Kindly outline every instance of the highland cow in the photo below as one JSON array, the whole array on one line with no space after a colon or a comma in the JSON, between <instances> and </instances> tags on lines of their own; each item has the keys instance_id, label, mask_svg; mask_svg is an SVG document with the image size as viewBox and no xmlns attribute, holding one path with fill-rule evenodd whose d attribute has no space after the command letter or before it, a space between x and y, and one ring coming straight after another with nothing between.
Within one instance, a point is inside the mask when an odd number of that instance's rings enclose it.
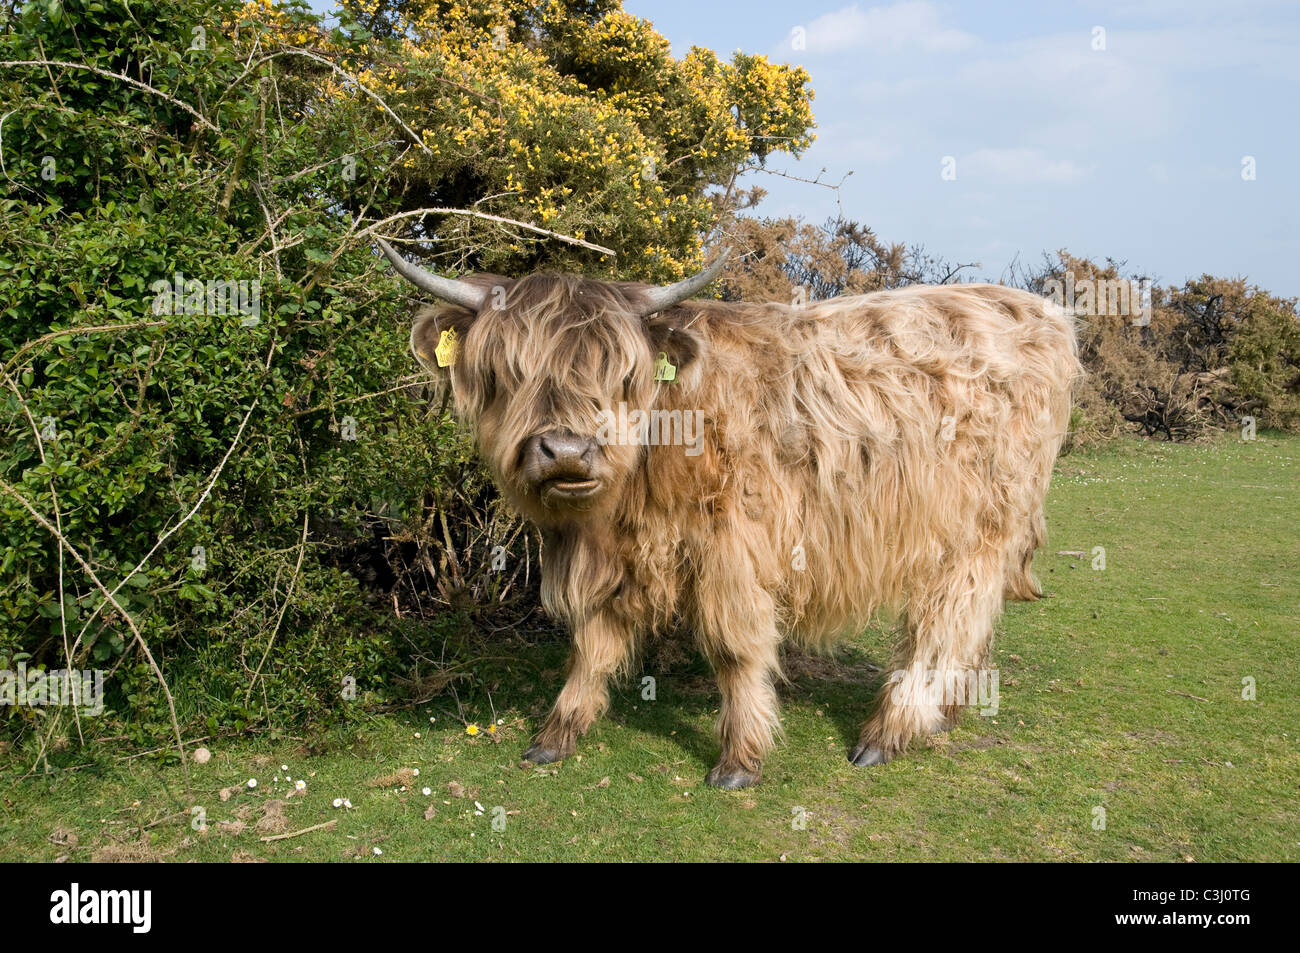
<instances>
[{"instance_id":1,"label":"highland cow","mask_svg":"<svg viewBox=\"0 0 1300 953\"><path fill-rule=\"evenodd\" d=\"M568 623L574 639L565 684L525 758L541 764L564 759L608 704L610 680L627 669L642 638L681 624L691 631L715 672L721 695L719 761L706 778L710 785L736 789L756 782L778 726L776 689L783 639L817 650L861 629L882 607L897 611L900 635L890 677L848 758L857 766L884 764L915 738L949 727L963 702L931 693L934 673L960 684L983 667L1004 598L1037 598L1031 560L1045 533L1042 508L1055 458L1068 428L1072 385L1080 371L1073 325L1062 309L1031 293L988 284L905 288L796 306L689 299L715 278L721 264L667 288L592 280L565 274L445 279L407 262L381 241L382 250L401 274L444 303L419 313L410 339L418 361L450 383L458 416L469 426L501 492L544 535L542 598L548 611ZM680 442L597 439L619 407L699 415L704 431L694 454Z\"/></svg>"}]
</instances>

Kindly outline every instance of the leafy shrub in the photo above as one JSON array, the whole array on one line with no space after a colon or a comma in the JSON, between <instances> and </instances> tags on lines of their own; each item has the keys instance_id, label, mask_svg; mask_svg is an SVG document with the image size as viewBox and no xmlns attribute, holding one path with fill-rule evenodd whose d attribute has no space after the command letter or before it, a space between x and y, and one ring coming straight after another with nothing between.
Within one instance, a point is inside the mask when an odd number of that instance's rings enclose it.
<instances>
[{"instance_id":1,"label":"leafy shrub","mask_svg":"<svg viewBox=\"0 0 1300 953\"><path fill-rule=\"evenodd\" d=\"M703 50L677 62L652 28L609 3L352 5L334 28L297 2L35 0L18 9L0 37L3 164L0 231L0 666L107 668L111 724L142 744L178 728L207 733L346 722L358 703L390 704L414 671L462 650L477 613L515 610L533 596L538 544L501 507L459 430L427 393L408 354L410 300L370 244L368 230L403 210L454 209L396 219L383 227L432 241L433 257L466 269L560 266L645 278L676 275L700 258L709 187L726 182L739 162L808 143L806 75L748 56L724 64ZM11 732L37 725L56 745L72 728L67 712L5 709ZM494 551L508 556L504 573L492 570ZM502 45L490 25L512 23Z\"/></svg>"}]
</instances>

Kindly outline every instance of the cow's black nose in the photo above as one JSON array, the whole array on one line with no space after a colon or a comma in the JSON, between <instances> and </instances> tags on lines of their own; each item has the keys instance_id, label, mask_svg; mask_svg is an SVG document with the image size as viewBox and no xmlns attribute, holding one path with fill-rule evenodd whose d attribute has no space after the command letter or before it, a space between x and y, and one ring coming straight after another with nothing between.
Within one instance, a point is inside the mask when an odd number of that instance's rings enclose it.
<instances>
[{"instance_id":1,"label":"cow's black nose","mask_svg":"<svg viewBox=\"0 0 1300 953\"><path fill-rule=\"evenodd\" d=\"M573 461L588 462L595 448L595 442L588 438L580 437L566 431L556 431L538 436L538 449L548 459L557 463L565 463Z\"/></svg>"},{"instance_id":2,"label":"cow's black nose","mask_svg":"<svg viewBox=\"0 0 1300 953\"><path fill-rule=\"evenodd\" d=\"M590 473L597 446L591 437L580 437L566 430L550 430L550 432L538 434L530 440L524 450L525 462L538 480L548 480L553 477L584 477Z\"/></svg>"}]
</instances>

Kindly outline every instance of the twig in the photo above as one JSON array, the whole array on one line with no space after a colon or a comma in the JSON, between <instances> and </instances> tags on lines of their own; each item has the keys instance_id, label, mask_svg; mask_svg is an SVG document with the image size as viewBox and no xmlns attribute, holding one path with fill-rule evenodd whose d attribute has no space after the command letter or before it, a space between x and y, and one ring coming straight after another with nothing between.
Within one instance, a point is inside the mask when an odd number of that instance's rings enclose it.
<instances>
[{"instance_id":1,"label":"twig","mask_svg":"<svg viewBox=\"0 0 1300 953\"><path fill-rule=\"evenodd\" d=\"M611 256L617 256L617 252L609 248L556 232L528 223L472 210L445 208L425 208L396 214L371 225L357 234L358 238L364 237L384 226L399 219L436 214L456 215L470 217L525 229L538 234L592 250Z\"/></svg>"},{"instance_id":2,"label":"twig","mask_svg":"<svg viewBox=\"0 0 1300 953\"><path fill-rule=\"evenodd\" d=\"M62 532L44 517L14 488L0 479L0 490L14 499L73 556L105 598L121 615L134 636L134 642L140 646L166 697L177 748L185 778L186 794L190 793L190 776L173 696L162 672L132 616L116 599L114 594L106 588L90 565L65 537Z\"/></svg>"},{"instance_id":3,"label":"twig","mask_svg":"<svg viewBox=\"0 0 1300 953\"><path fill-rule=\"evenodd\" d=\"M127 755L118 756L114 759L117 761L125 761L132 760L150 755L167 749L164 747L160 747ZM204 741L208 740L213 736L201 736L188 740L187 744L192 746ZM107 739L100 739L101 741Z\"/></svg>"},{"instance_id":4,"label":"twig","mask_svg":"<svg viewBox=\"0 0 1300 953\"><path fill-rule=\"evenodd\" d=\"M292 838L311 832L323 829L331 829L337 825L337 819L331 819L329 821L293 832L275 835L260 837L261 842L269 842Z\"/></svg>"},{"instance_id":5,"label":"twig","mask_svg":"<svg viewBox=\"0 0 1300 953\"><path fill-rule=\"evenodd\" d=\"M244 706L248 706L251 695L284 620L285 615L293 597L300 574L308 536L310 510L304 508L302 537L298 550L297 561L281 608L266 647L246 691Z\"/></svg>"},{"instance_id":6,"label":"twig","mask_svg":"<svg viewBox=\"0 0 1300 953\"><path fill-rule=\"evenodd\" d=\"M23 344L10 358L4 366L4 370L10 369L21 355L31 348L37 347L49 341L62 337L93 333L137 329L151 327L165 326L168 322L164 321L147 321L120 324L77 327L63 329L51 332L41 337Z\"/></svg>"},{"instance_id":7,"label":"twig","mask_svg":"<svg viewBox=\"0 0 1300 953\"><path fill-rule=\"evenodd\" d=\"M65 565L63 548L58 548L58 592L61 635L69 672L74 668L71 649L67 640L67 600L65 592ZM13 392L29 423L43 465L48 466L42 435L31 413L27 400L8 371L0 370L6 383ZM47 479L55 520L55 527L62 534L63 528L58 495L53 474ZM59 722L57 714L51 721L49 730L42 740L39 761L44 760L46 747ZM78 709L74 706L73 711L79 741L84 747L84 738Z\"/></svg>"},{"instance_id":8,"label":"twig","mask_svg":"<svg viewBox=\"0 0 1300 953\"><path fill-rule=\"evenodd\" d=\"M174 819L190 816L190 811L186 810L180 810L166 815L142 827L141 832L168 822Z\"/></svg>"},{"instance_id":9,"label":"twig","mask_svg":"<svg viewBox=\"0 0 1300 953\"><path fill-rule=\"evenodd\" d=\"M383 111L393 119L419 148L431 159L435 157L431 150L424 144L422 138L415 133L387 104L381 97L366 87L359 78L338 66L327 59L309 51L297 48L292 48L281 52L305 57L328 67L353 82L359 90L379 104Z\"/></svg>"},{"instance_id":10,"label":"twig","mask_svg":"<svg viewBox=\"0 0 1300 953\"><path fill-rule=\"evenodd\" d=\"M239 427L236 435L199 498L187 514L161 535L154 545L130 572L126 574L109 595L111 599L148 561L166 541L198 512L211 492L239 441L250 418L260 398L254 398ZM99 603L91 613L81 630L74 645L78 644L98 614L104 603Z\"/></svg>"},{"instance_id":11,"label":"twig","mask_svg":"<svg viewBox=\"0 0 1300 953\"><path fill-rule=\"evenodd\" d=\"M158 96L185 110L206 127L214 132L221 133L220 129L195 109L175 97L147 84L120 73L116 73L86 64L62 61L41 60L0 61L0 67L43 66L48 70L50 66L86 70L106 77L116 79Z\"/></svg>"},{"instance_id":12,"label":"twig","mask_svg":"<svg viewBox=\"0 0 1300 953\"><path fill-rule=\"evenodd\" d=\"M426 374L418 374L405 376L398 385L381 391L337 400L329 405L322 405L295 412L290 416L295 418L325 410L330 410L336 407L416 387L425 382Z\"/></svg>"},{"instance_id":13,"label":"twig","mask_svg":"<svg viewBox=\"0 0 1300 953\"><path fill-rule=\"evenodd\" d=\"M851 169L843 175L839 182L833 185L828 182L822 181L821 176L828 170L824 167L820 170L815 178L809 179L764 166L750 165L744 171L755 171L788 179L794 181L826 188L835 193L840 216L843 217L842 195L841 190L845 181L854 173Z\"/></svg>"}]
</instances>

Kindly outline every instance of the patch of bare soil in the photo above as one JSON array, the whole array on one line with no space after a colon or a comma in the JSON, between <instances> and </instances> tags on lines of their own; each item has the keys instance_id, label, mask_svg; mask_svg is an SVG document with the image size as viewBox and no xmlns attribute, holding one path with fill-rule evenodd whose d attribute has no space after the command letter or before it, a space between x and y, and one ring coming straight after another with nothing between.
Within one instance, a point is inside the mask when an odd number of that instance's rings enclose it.
<instances>
[{"instance_id":1,"label":"patch of bare soil","mask_svg":"<svg viewBox=\"0 0 1300 953\"><path fill-rule=\"evenodd\" d=\"M57 826L53 828L48 836L49 841L54 844L69 849L75 849L79 844L79 835L72 829L61 826Z\"/></svg>"},{"instance_id":2,"label":"patch of bare soil","mask_svg":"<svg viewBox=\"0 0 1300 953\"><path fill-rule=\"evenodd\" d=\"M259 832L266 834L271 834L283 832L288 828L288 820L284 813L285 801L276 798L265 803L262 808L262 816L256 823L256 827Z\"/></svg>"},{"instance_id":3,"label":"patch of bare soil","mask_svg":"<svg viewBox=\"0 0 1300 953\"><path fill-rule=\"evenodd\" d=\"M151 845L149 832L141 832L139 839L134 841L114 842L99 847L91 854L91 861L95 863L142 863L161 862L169 858L175 851L163 851L155 848Z\"/></svg>"},{"instance_id":4,"label":"patch of bare soil","mask_svg":"<svg viewBox=\"0 0 1300 953\"><path fill-rule=\"evenodd\" d=\"M410 787L414 786L416 775L412 768L403 768L397 771L371 779L368 783L369 787L384 788L394 788L403 786Z\"/></svg>"},{"instance_id":5,"label":"patch of bare soil","mask_svg":"<svg viewBox=\"0 0 1300 953\"><path fill-rule=\"evenodd\" d=\"M387 835L380 836L371 838L364 842L355 845L342 851L342 859L357 859L362 857L374 855L378 845L389 839Z\"/></svg>"},{"instance_id":6,"label":"patch of bare soil","mask_svg":"<svg viewBox=\"0 0 1300 953\"><path fill-rule=\"evenodd\" d=\"M871 679L883 670L880 666L868 659L857 658L852 660L842 657L817 654L794 649L786 652L782 660L783 670L791 681L803 678L819 681L840 681L861 684Z\"/></svg>"}]
</instances>

